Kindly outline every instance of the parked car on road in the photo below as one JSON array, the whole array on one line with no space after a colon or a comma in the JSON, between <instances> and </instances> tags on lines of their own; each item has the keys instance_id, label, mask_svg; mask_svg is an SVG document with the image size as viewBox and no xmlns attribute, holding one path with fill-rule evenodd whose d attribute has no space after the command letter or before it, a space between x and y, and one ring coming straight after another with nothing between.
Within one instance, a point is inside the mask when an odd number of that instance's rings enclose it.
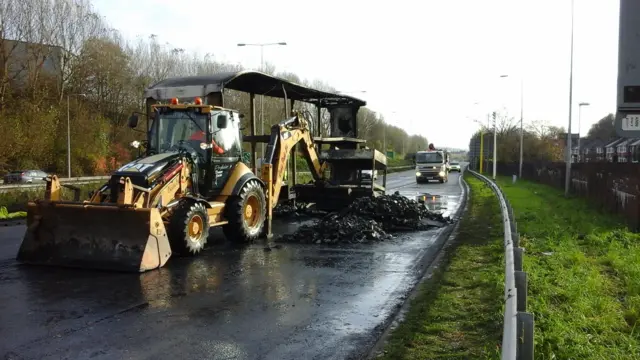
<instances>
[{"instance_id":1,"label":"parked car on road","mask_svg":"<svg viewBox=\"0 0 640 360\"><path fill-rule=\"evenodd\" d=\"M43 182L45 181L44 178L49 175L41 170L18 170L4 175L4 184L14 184L18 183L27 184Z\"/></svg>"}]
</instances>

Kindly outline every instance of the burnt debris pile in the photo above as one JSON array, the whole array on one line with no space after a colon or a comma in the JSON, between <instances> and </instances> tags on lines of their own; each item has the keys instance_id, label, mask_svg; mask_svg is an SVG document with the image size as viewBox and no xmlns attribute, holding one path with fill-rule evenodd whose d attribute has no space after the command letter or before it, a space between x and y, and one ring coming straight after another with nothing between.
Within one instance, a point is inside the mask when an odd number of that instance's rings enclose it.
<instances>
[{"instance_id":1,"label":"burnt debris pile","mask_svg":"<svg viewBox=\"0 0 640 360\"><path fill-rule=\"evenodd\" d=\"M326 215L326 212L322 212L314 209L310 204L297 201L295 202L291 201L287 201L279 204L273 209L273 216L280 218L293 218L317 216L322 215Z\"/></svg>"},{"instance_id":2,"label":"burnt debris pile","mask_svg":"<svg viewBox=\"0 0 640 360\"><path fill-rule=\"evenodd\" d=\"M392 195L387 195L375 197L366 197L357 199L348 207L338 212L330 213L312 225L306 225L299 228L295 233L281 236L275 241L287 242L327 244L346 243L361 243L387 240L393 237L392 233L408 231L427 230L431 228L444 226L452 221L440 214L429 211L424 205L414 200L404 197L397 192Z\"/></svg>"}]
</instances>

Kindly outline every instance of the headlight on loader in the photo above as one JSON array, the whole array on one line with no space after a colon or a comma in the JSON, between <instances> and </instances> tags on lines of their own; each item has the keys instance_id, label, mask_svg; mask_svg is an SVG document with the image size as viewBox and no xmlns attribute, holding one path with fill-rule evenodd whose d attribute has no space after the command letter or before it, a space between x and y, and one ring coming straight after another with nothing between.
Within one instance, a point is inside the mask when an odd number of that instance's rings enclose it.
<instances>
[{"instance_id":1,"label":"headlight on loader","mask_svg":"<svg viewBox=\"0 0 640 360\"><path fill-rule=\"evenodd\" d=\"M420 172L416 172L416 176L420 176L422 174Z\"/></svg>"},{"instance_id":2,"label":"headlight on loader","mask_svg":"<svg viewBox=\"0 0 640 360\"><path fill-rule=\"evenodd\" d=\"M442 171L440 171L439 174L439 176L444 177L445 173Z\"/></svg>"}]
</instances>

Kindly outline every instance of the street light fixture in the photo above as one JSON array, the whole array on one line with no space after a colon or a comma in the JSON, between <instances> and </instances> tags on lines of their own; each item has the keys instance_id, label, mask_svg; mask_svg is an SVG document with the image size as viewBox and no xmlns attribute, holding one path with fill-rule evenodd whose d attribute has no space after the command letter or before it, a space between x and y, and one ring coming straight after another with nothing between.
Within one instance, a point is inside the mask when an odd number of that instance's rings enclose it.
<instances>
[{"instance_id":1,"label":"street light fixture","mask_svg":"<svg viewBox=\"0 0 640 360\"><path fill-rule=\"evenodd\" d=\"M71 178L71 153L70 136L71 138L70 129L70 98L71 96L75 96L86 97L86 94L79 93L77 94L67 94L67 156L68 174L68 178Z\"/></svg>"},{"instance_id":2,"label":"street light fixture","mask_svg":"<svg viewBox=\"0 0 640 360\"><path fill-rule=\"evenodd\" d=\"M582 154L581 151L581 134L580 136L581 130L581 119L582 107L584 106L588 106L591 104L587 102L582 102L580 103L579 104L579 112L578 131L578 160L579 162Z\"/></svg>"},{"instance_id":3,"label":"street light fixture","mask_svg":"<svg viewBox=\"0 0 640 360\"><path fill-rule=\"evenodd\" d=\"M285 46L288 44L285 42L274 42L272 43L238 43L237 45L238 47L255 46L259 46L260 50L261 64L260 71L263 72L265 71L264 66L264 46ZM264 95L260 95L260 114L261 130L261 134L264 135ZM265 155L265 143L262 143L262 157L266 156Z\"/></svg>"},{"instance_id":4,"label":"street light fixture","mask_svg":"<svg viewBox=\"0 0 640 360\"><path fill-rule=\"evenodd\" d=\"M565 197L568 197L569 193L571 178L571 154L572 138L571 134L572 112L572 103L573 77L574 47L574 0L571 0L571 25L570 60L569 102L568 130L567 134L566 155L565 159L566 163L565 186Z\"/></svg>"}]
</instances>

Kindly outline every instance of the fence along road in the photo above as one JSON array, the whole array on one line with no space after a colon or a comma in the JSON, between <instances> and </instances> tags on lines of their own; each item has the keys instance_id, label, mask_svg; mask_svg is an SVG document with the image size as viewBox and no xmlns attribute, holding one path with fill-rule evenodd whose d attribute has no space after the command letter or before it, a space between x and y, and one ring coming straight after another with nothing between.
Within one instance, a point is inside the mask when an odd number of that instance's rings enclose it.
<instances>
[{"instance_id":1,"label":"fence along road","mask_svg":"<svg viewBox=\"0 0 640 360\"><path fill-rule=\"evenodd\" d=\"M108 180L111 177L107 176L95 176L91 177L87 177L65 178L59 178L61 184L74 184L79 185L83 184L99 182ZM33 184L20 184L0 185L0 193L15 191L26 190L41 188L47 186L45 181Z\"/></svg>"},{"instance_id":2,"label":"fence along road","mask_svg":"<svg viewBox=\"0 0 640 360\"><path fill-rule=\"evenodd\" d=\"M527 296L527 274L522 269L524 248L519 247L519 236L512 207L497 184L488 178L472 170L468 169L470 173L490 186L498 198L500 205L504 226L505 266L505 308L501 360L534 360L534 315L526 312Z\"/></svg>"}]
</instances>

